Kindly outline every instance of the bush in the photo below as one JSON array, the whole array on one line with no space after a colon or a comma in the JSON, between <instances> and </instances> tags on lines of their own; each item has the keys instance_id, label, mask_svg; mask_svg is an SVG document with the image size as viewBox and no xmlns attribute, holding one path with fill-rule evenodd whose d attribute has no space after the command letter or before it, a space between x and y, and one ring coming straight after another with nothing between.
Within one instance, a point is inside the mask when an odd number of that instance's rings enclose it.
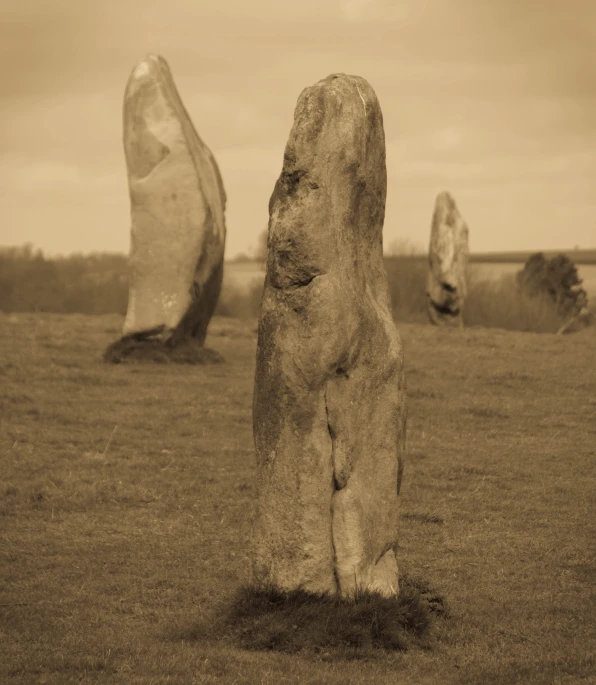
<instances>
[{"instance_id":1,"label":"bush","mask_svg":"<svg viewBox=\"0 0 596 685\"><path fill-rule=\"evenodd\" d=\"M555 306L560 316L566 319L576 316L587 306L587 294L581 286L582 281L577 274L577 269L572 260L562 254L557 255L549 260L541 253L530 255L523 268L517 275L517 283L520 289L532 297L547 296Z\"/></svg>"}]
</instances>

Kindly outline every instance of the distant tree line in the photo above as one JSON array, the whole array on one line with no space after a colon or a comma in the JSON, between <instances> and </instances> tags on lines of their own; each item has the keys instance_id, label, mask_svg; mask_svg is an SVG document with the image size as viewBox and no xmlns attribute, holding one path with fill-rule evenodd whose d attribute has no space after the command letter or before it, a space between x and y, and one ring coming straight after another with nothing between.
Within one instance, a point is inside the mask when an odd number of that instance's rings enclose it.
<instances>
[{"instance_id":1,"label":"distant tree line","mask_svg":"<svg viewBox=\"0 0 596 685\"><path fill-rule=\"evenodd\" d=\"M0 248L0 312L34 312L100 314L125 314L128 300L128 259L126 255L99 253L46 259L41 251L26 245L13 248ZM573 262L562 254L548 260L541 252L530 256L522 270L512 278L504 276L496 282L473 278L464 309L465 325L494 326L516 330L529 330L554 332L566 321L587 308L587 296ZM409 245L395 243L385 261L394 317L397 321L422 323L427 320L426 283L428 267L418 250ZM215 313L224 316L258 316L262 292L262 282L257 281L245 289L225 283ZM266 255L266 231L259 236L259 245L252 258L264 266Z\"/></svg>"},{"instance_id":2,"label":"distant tree line","mask_svg":"<svg viewBox=\"0 0 596 685\"><path fill-rule=\"evenodd\" d=\"M75 254L67 257L45 258L42 252L28 244L22 247L0 248L0 312L41 312L97 314L116 313L125 314L128 296L128 268L126 256L115 254L96 254L85 255Z\"/></svg>"}]
</instances>

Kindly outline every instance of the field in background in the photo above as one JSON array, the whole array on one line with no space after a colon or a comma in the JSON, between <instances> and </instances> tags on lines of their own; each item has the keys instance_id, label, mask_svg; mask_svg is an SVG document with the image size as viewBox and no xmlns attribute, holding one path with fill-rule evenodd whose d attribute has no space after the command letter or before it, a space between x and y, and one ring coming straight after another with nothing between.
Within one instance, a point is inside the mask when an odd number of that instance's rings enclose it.
<instances>
[{"instance_id":1,"label":"field in background","mask_svg":"<svg viewBox=\"0 0 596 685\"><path fill-rule=\"evenodd\" d=\"M261 263L253 262L244 262L240 263L230 262L226 262L224 269L224 277L227 283L232 283L243 288L250 287L253 283L258 282L263 283L265 276L265 271L264 267Z\"/></svg>"},{"instance_id":2,"label":"field in background","mask_svg":"<svg viewBox=\"0 0 596 685\"><path fill-rule=\"evenodd\" d=\"M476 280L484 279L493 281L505 276L513 276L523 268L524 264L515 262L471 262L470 269L475 276ZM596 300L596 264L576 264L577 270L579 277L583 281L582 286L586 291L591 300Z\"/></svg>"},{"instance_id":3,"label":"field in background","mask_svg":"<svg viewBox=\"0 0 596 685\"><path fill-rule=\"evenodd\" d=\"M87 256L73 255L66 258L46 259L41 252L26 246L0 251L0 312L40 312L96 314L125 313L128 299L128 263L125 255L96 254ZM554 316L547 302L530 301L519 295L512 277L522 267L521 263L471 262L470 267L471 286L464 313L464 324L541 332L555 332L564 322ZM385 258L394 317L399 322L427 323L425 290L428 269L425 257L419 255L407 244L396 243L391 247L398 255ZM254 318L258 315L264 272L260 263L239 260L225 264L223 289L215 314L237 318ZM593 308L596 301L596 265L580 264L579 274L592 301Z\"/></svg>"},{"instance_id":4,"label":"field in background","mask_svg":"<svg viewBox=\"0 0 596 685\"><path fill-rule=\"evenodd\" d=\"M483 262L472 258L470 267L477 281L483 279L494 281L502 276L515 274L523 268L524 262L514 261L483 260ZM226 280L241 287L247 287L255 282L264 280L265 272L260 264L253 262L236 263L228 262L225 266ZM579 277L583 279L583 286L591 298L596 299L596 259L590 263L576 263ZM425 269L427 268L426 257L420 257Z\"/></svg>"},{"instance_id":5,"label":"field in background","mask_svg":"<svg viewBox=\"0 0 596 685\"><path fill-rule=\"evenodd\" d=\"M546 296L533 298L519 291L516 284L515 275L522 265L512 263L500 264L471 263L468 268L468 291L463 310L464 325L543 333L556 333L568 320L560 315L554 303ZM385 259L393 316L397 324L408 323L428 324L426 288L428 269L426 258L397 256ZM244 319L256 318L259 312L264 276L262 268L257 263L226 264L223 287L216 312L220 315ZM596 266L581 266L580 276L588 269L594 269L593 283L596 287ZM596 288L593 293L587 291L591 298L591 309L595 310Z\"/></svg>"},{"instance_id":6,"label":"field in background","mask_svg":"<svg viewBox=\"0 0 596 685\"><path fill-rule=\"evenodd\" d=\"M596 249L580 249L576 250L540 250L509 252L473 253L470 256L470 261L474 262L489 263L493 262L500 263L513 263L524 264L532 254L540 251L549 259L561 253L567 256L577 265L596 265Z\"/></svg>"},{"instance_id":7,"label":"field in background","mask_svg":"<svg viewBox=\"0 0 596 685\"><path fill-rule=\"evenodd\" d=\"M245 652L216 641L188 642L179 637L198 620L221 612L235 589L247 580L251 507L255 492L251 408L256 337L254 322L215 317L206 343L223 354L227 363L209 367L165 365L104 365L100 360L104 347L120 335L122 316L0 314L0 682L7 685L90 683L112 685L183 685L206 683L366 685L545 684L591 683L596 669L596 598L593 585L596 562L596 339L594 328L567 337L477 329L456 330L401 324L408 385L408 454L402 494L399 559L401 572L428 582L447 599L451 617L437 623L433 649L383 656L367 662L336 661L331 654L292 657L271 653Z\"/></svg>"}]
</instances>

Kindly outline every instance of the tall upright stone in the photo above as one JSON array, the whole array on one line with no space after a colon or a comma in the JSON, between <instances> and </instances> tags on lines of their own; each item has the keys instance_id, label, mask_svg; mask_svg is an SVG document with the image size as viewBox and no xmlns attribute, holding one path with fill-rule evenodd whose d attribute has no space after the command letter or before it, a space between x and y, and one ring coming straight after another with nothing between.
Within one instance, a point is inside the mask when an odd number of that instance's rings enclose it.
<instances>
[{"instance_id":1,"label":"tall upright stone","mask_svg":"<svg viewBox=\"0 0 596 685\"><path fill-rule=\"evenodd\" d=\"M438 325L462 325L462 308L467 292L466 275L468 251L468 228L461 216L454 200L448 192L442 192L437 196L432 221L429 252L429 270L427 284L428 312L431 322Z\"/></svg>"},{"instance_id":2,"label":"tall upright stone","mask_svg":"<svg viewBox=\"0 0 596 685\"><path fill-rule=\"evenodd\" d=\"M397 543L398 496L405 452L406 396L402 348L392 317L382 250L382 235L386 194L385 144L381 109L371 86L363 78L338 74L320 81L300 94L284 156L283 168L268 205L270 214L267 271L259 321L253 412L253 425L258 468L258 490L253 546L253 582L259 586L353 595L361 587L394 597L398 592Z\"/></svg>"},{"instance_id":3,"label":"tall upright stone","mask_svg":"<svg viewBox=\"0 0 596 685\"><path fill-rule=\"evenodd\" d=\"M128 175L131 209L130 287L128 308L122 333L127 336L157 331L163 340L176 345L190 338L202 345L221 290L226 229L224 216L226 197L221 176L213 154L197 134L178 93L167 62L160 56L148 55L133 70L125 89L123 119L123 139Z\"/></svg>"}]
</instances>

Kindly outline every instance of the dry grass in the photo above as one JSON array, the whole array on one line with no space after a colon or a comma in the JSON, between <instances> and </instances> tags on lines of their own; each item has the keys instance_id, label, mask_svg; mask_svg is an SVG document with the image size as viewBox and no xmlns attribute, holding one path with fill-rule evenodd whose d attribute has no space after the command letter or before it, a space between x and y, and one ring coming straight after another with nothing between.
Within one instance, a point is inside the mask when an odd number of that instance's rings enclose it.
<instances>
[{"instance_id":1,"label":"dry grass","mask_svg":"<svg viewBox=\"0 0 596 685\"><path fill-rule=\"evenodd\" d=\"M361 660L244 649L214 633L199 641L191 640L193 627L225 613L249 578L248 561L254 469L251 410L256 335L254 321L214 318L207 341L227 362L208 366L156 365L105 365L101 353L120 332L120 316L0 315L0 682L7 685L93 683L140 685L209 683L442 684L588 684L596 671L595 522L596 460L596 341L594 327L566 337L483 329L439 329L431 326L401 325L409 389L408 456L402 490L399 562L402 575L430 585L449 603L449 619L436 619L425 649L389 652Z\"/></svg>"},{"instance_id":2,"label":"dry grass","mask_svg":"<svg viewBox=\"0 0 596 685\"><path fill-rule=\"evenodd\" d=\"M464 304L463 317L465 326L479 326L540 333L555 333L566 320L558 313L556 304L545 294L530 296L517 286L515 274L509 274L493 280L487 280L480 277L472 265L469 270L468 281L469 290Z\"/></svg>"}]
</instances>

